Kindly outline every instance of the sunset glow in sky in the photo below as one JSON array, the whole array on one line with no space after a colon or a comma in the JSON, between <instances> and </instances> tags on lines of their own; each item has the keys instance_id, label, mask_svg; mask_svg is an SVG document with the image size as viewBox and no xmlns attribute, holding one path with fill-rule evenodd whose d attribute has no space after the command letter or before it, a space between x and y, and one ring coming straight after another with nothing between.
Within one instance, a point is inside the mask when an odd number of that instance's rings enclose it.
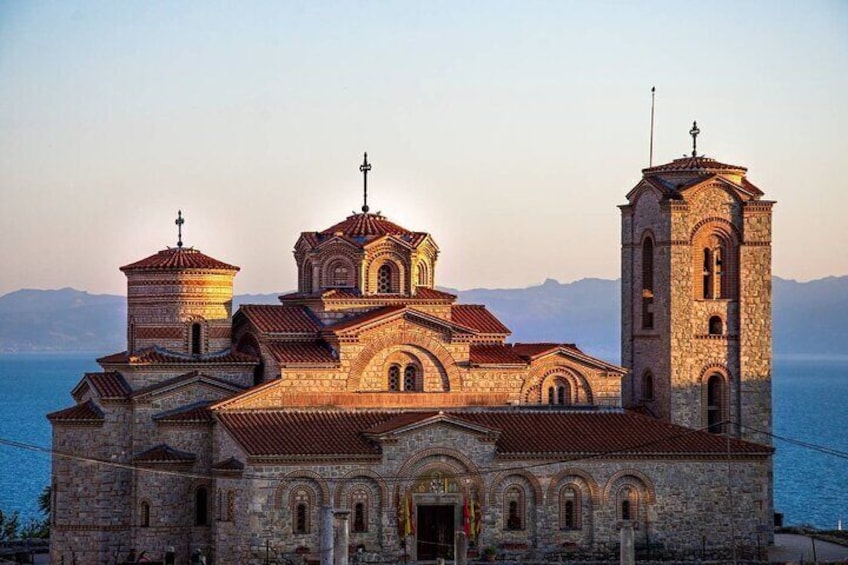
<instances>
[{"instance_id":1,"label":"sunset glow in sky","mask_svg":"<svg viewBox=\"0 0 848 565\"><path fill-rule=\"evenodd\" d=\"M802 280L848 273L846 156L848 152L848 1L803 2L141 2L0 2L0 295L21 288L73 287L97 293L125 293L125 280L118 268L176 243L176 210L184 211L184 242L243 269L236 280L236 293L286 291L297 286L292 248L300 232L327 228L362 206L360 164L364 150L370 155L369 204L403 227L432 233L441 249L436 284L457 288L529 286L550 277L564 282L587 277L619 277L620 205L647 165L651 86L657 86L654 164L668 162L691 150L690 126L699 121L698 152L749 169L748 178L775 201L774 274Z\"/></svg>"}]
</instances>

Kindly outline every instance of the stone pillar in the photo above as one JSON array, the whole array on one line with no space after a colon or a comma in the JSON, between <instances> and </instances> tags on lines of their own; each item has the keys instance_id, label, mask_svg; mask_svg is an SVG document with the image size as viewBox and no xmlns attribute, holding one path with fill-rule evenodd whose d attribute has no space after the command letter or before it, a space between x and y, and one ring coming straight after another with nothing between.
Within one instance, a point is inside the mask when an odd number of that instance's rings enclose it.
<instances>
[{"instance_id":1,"label":"stone pillar","mask_svg":"<svg viewBox=\"0 0 848 565\"><path fill-rule=\"evenodd\" d=\"M337 520L335 537L334 554L334 561L335 565L348 565L349 557L349 511L345 510L343 511L337 511L334 513Z\"/></svg>"},{"instance_id":2,"label":"stone pillar","mask_svg":"<svg viewBox=\"0 0 848 565\"><path fill-rule=\"evenodd\" d=\"M632 525L627 524L627 525L622 526L620 536L620 565L635 565L635 557L634 534Z\"/></svg>"},{"instance_id":3,"label":"stone pillar","mask_svg":"<svg viewBox=\"0 0 848 565\"><path fill-rule=\"evenodd\" d=\"M467 565L467 558L468 540L465 532L460 530L455 533L455 546L454 550L455 560L455 565Z\"/></svg>"},{"instance_id":4,"label":"stone pillar","mask_svg":"<svg viewBox=\"0 0 848 565\"><path fill-rule=\"evenodd\" d=\"M333 545L334 541L333 530L333 510L332 506L325 506L321 508L321 535L320 539L321 565L334 565L334 549Z\"/></svg>"}]
</instances>

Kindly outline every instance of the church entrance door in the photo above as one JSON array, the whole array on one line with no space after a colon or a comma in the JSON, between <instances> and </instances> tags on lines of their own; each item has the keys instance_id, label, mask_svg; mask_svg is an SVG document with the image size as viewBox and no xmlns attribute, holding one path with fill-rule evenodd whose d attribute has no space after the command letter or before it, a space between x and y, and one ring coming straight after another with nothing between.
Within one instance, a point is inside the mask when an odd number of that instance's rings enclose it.
<instances>
[{"instance_id":1,"label":"church entrance door","mask_svg":"<svg viewBox=\"0 0 848 565\"><path fill-rule=\"evenodd\" d=\"M453 537L454 528L455 506L444 504L418 504L417 509L417 561L431 561L438 558L453 559L454 542Z\"/></svg>"}]
</instances>

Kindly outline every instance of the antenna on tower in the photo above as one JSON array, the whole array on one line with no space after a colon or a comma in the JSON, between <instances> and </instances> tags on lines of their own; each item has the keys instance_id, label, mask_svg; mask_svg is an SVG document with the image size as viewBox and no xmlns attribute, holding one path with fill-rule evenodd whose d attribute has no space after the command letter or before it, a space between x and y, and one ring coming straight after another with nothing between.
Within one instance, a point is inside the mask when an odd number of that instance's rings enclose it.
<instances>
[{"instance_id":1,"label":"antenna on tower","mask_svg":"<svg viewBox=\"0 0 848 565\"><path fill-rule=\"evenodd\" d=\"M653 166L652 165L653 144L654 132L654 118L655 96L655 87L652 87L651 92L651 111L650 134L649 162L649 167Z\"/></svg>"}]
</instances>

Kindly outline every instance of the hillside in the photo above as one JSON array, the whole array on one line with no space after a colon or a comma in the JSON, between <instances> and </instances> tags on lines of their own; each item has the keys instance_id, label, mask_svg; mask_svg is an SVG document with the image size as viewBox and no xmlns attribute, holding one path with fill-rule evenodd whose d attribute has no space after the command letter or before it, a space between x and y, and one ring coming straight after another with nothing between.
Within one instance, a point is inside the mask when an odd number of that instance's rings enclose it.
<instances>
[{"instance_id":1,"label":"hillside","mask_svg":"<svg viewBox=\"0 0 848 565\"><path fill-rule=\"evenodd\" d=\"M589 353L614 361L619 359L619 313L620 303L618 280L586 279L570 283L562 283L549 279L540 285L521 289L476 289L461 291L445 289L458 294L460 303L486 304L513 332L512 341L541 341L574 342ZM66 288L59 290L20 290L0 297L0 352L79 351L115 352L125 348L125 297L110 295L94 295ZM777 355L848 355L848 277L831 277L803 283L775 277L773 286L774 302L774 350ZM234 306L246 303L277 303L277 293L235 296Z\"/></svg>"}]
</instances>

